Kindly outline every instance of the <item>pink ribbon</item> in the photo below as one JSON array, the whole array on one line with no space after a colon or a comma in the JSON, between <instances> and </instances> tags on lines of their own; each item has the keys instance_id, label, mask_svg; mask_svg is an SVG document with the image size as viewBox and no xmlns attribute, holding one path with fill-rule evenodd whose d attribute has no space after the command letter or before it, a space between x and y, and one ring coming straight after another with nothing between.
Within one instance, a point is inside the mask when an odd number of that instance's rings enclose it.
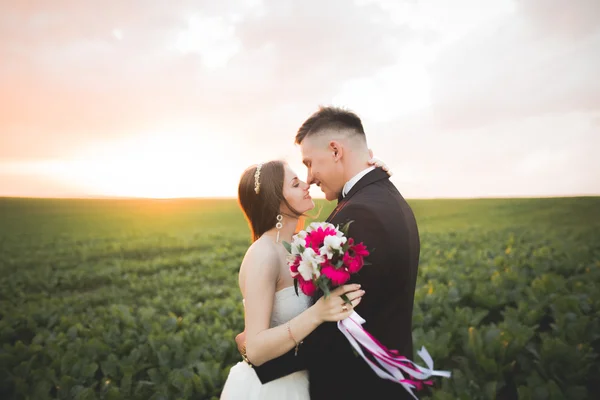
<instances>
[{"instance_id":1,"label":"pink ribbon","mask_svg":"<svg viewBox=\"0 0 600 400\"><path fill-rule=\"evenodd\" d=\"M413 398L417 399L412 389L420 390L426 385L433 385L432 381L427 379L433 376L445 377L449 378L452 374L448 371L438 371L433 369L433 360L424 346L417 353L427 366L427 368L418 365L404 356L399 355L397 351L388 349L362 327L366 321L354 311L349 317L337 323L338 327L353 347L361 356L378 376L400 384L411 394ZM377 361L378 365L364 355L363 348ZM409 376L409 379L405 378L403 371Z\"/></svg>"}]
</instances>

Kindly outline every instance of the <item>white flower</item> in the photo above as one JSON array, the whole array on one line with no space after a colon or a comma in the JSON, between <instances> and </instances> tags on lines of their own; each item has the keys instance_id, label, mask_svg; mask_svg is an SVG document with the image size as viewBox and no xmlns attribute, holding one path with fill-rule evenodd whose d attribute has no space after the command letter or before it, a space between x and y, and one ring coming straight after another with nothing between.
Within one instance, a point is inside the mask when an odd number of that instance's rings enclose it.
<instances>
[{"instance_id":1,"label":"white flower","mask_svg":"<svg viewBox=\"0 0 600 400\"><path fill-rule=\"evenodd\" d=\"M325 222L312 222L307 229L308 232L310 232L314 230L318 230L319 227L325 230L328 228L335 229L335 226L329 223Z\"/></svg>"},{"instance_id":2,"label":"white flower","mask_svg":"<svg viewBox=\"0 0 600 400\"><path fill-rule=\"evenodd\" d=\"M332 250L327 246L322 246L319 250L321 256L326 257L329 259L332 259L333 257L333 250Z\"/></svg>"},{"instance_id":3,"label":"white flower","mask_svg":"<svg viewBox=\"0 0 600 400\"><path fill-rule=\"evenodd\" d=\"M341 250L342 245L345 244L347 239L345 237L335 236L326 236L324 239L324 246L320 248L320 254L323 256L327 256L328 259L332 259L334 251L338 251Z\"/></svg>"},{"instance_id":4,"label":"white flower","mask_svg":"<svg viewBox=\"0 0 600 400\"><path fill-rule=\"evenodd\" d=\"M347 239L345 237L335 236L326 236L324 239L324 245L328 246L334 250L338 250L345 244Z\"/></svg>"},{"instance_id":5,"label":"white flower","mask_svg":"<svg viewBox=\"0 0 600 400\"><path fill-rule=\"evenodd\" d=\"M304 238L300 237L295 237L292 242L293 243L298 246L303 245L304 245L306 241L305 236Z\"/></svg>"},{"instance_id":6,"label":"white flower","mask_svg":"<svg viewBox=\"0 0 600 400\"><path fill-rule=\"evenodd\" d=\"M306 280L312 280L313 276L316 278L320 278L319 264L324 262L324 257L316 254L312 248L306 248L303 253L298 269L298 271L302 276Z\"/></svg>"},{"instance_id":7,"label":"white flower","mask_svg":"<svg viewBox=\"0 0 600 400\"><path fill-rule=\"evenodd\" d=\"M295 257L296 256L300 254L299 249L297 244L293 243L291 245L291 255Z\"/></svg>"},{"instance_id":8,"label":"white flower","mask_svg":"<svg viewBox=\"0 0 600 400\"><path fill-rule=\"evenodd\" d=\"M295 261L296 260L296 256L292 254L288 254L287 253L286 258L288 265L292 265Z\"/></svg>"},{"instance_id":9,"label":"white flower","mask_svg":"<svg viewBox=\"0 0 600 400\"><path fill-rule=\"evenodd\" d=\"M300 248L305 246L305 240L306 234L304 231L300 231L305 233L304 234L303 236L298 235L294 235L291 245L291 253L294 255L301 255Z\"/></svg>"},{"instance_id":10,"label":"white flower","mask_svg":"<svg viewBox=\"0 0 600 400\"><path fill-rule=\"evenodd\" d=\"M303 240L307 237L308 233L304 230L300 230L295 236L294 234L294 238L297 238Z\"/></svg>"}]
</instances>

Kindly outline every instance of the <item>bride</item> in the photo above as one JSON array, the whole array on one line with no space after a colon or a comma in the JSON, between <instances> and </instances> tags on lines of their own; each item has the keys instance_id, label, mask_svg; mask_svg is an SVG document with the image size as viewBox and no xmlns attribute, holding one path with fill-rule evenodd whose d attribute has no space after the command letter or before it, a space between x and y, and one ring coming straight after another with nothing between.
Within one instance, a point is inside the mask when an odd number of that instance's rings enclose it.
<instances>
[{"instance_id":1,"label":"bride","mask_svg":"<svg viewBox=\"0 0 600 400\"><path fill-rule=\"evenodd\" d=\"M300 292L296 295L286 260L287 254L282 242L291 242L302 214L314 208L314 203L308 192L310 186L301 180L285 162L272 161L246 169L242 176L238 188L238 199L251 229L253 242L245 254L239 273L239 285L244 299L246 344L245 362L240 362L231 368L221 395L222 400L237 399L309 399L308 371L299 371L262 385L249 363L257 366L278 357L299 346L305 337L325 321L335 322L348 317L359 303L364 292L355 283L339 287L326 299L322 297L311 307L310 298ZM345 307L341 294L346 294L352 303L352 307Z\"/></svg>"}]
</instances>

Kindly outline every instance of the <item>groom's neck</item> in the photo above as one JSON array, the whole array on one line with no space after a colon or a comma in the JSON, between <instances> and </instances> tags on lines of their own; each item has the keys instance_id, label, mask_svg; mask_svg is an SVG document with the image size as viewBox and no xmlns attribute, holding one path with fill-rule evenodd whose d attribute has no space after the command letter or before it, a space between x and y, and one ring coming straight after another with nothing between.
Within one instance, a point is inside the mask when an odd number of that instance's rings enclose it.
<instances>
[{"instance_id":1,"label":"groom's neck","mask_svg":"<svg viewBox=\"0 0 600 400\"><path fill-rule=\"evenodd\" d=\"M347 182L359 173L370 166L368 162L368 158L360 158L356 157L358 158L354 160L349 160L345 166L345 182Z\"/></svg>"}]
</instances>

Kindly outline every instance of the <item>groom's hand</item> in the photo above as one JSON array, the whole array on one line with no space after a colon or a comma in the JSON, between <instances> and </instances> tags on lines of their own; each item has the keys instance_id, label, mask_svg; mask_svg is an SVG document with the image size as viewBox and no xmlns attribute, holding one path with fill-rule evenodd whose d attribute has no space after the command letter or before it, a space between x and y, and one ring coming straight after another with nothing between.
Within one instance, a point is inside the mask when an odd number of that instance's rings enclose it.
<instances>
[{"instance_id":1,"label":"groom's hand","mask_svg":"<svg viewBox=\"0 0 600 400\"><path fill-rule=\"evenodd\" d=\"M243 332L239 333L235 338L236 343L240 354L245 355L245 349L246 335L244 330Z\"/></svg>"}]
</instances>

